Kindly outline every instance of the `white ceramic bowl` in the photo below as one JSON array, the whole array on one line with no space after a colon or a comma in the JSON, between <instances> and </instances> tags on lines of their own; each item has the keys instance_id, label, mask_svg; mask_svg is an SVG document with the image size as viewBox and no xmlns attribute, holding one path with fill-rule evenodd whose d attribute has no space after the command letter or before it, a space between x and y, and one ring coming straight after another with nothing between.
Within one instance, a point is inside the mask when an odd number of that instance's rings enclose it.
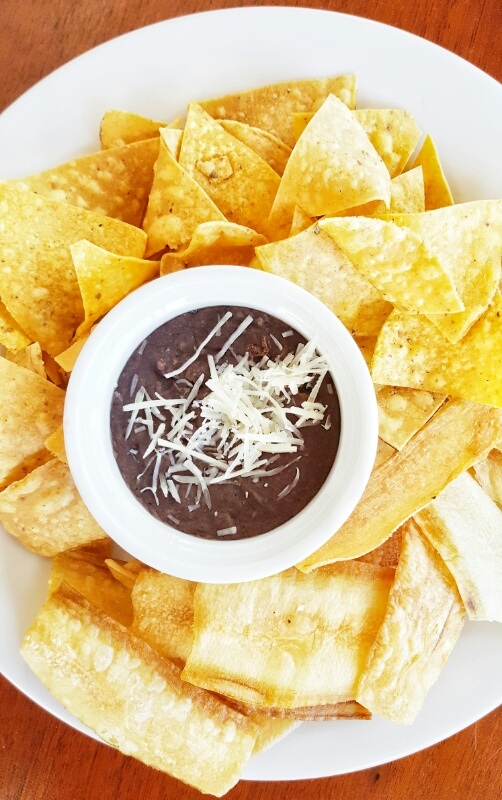
<instances>
[{"instance_id":1,"label":"white ceramic bowl","mask_svg":"<svg viewBox=\"0 0 502 800\"><path fill-rule=\"evenodd\" d=\"M156 279L132 293L107 314L90 336L75 365L68 387L64 416L64 435L70 469L80 494L93 516L114 541L134 557L159 570L181 578L210 583L241 582L274 574L299 562L321 546L337 531L355 507L367 483L375 458L378 430L377 406L371 378L360 351L340 321L318 299L289 281L257 270L232 266L214 266L189 269ZM113 455L109 419L112 396L119 376L130 355L148 335L167 320L194 309L213 305L233 305L250 307L275 315L308 339L317 338L319 351L326 357L338 395L341 414L341 435L335 462L323 486L307 506L292 519L270 532L242 540L225 541L201 539L179 531L153 517L138 501L125 483Z\"/></svg>"}]
</instances>

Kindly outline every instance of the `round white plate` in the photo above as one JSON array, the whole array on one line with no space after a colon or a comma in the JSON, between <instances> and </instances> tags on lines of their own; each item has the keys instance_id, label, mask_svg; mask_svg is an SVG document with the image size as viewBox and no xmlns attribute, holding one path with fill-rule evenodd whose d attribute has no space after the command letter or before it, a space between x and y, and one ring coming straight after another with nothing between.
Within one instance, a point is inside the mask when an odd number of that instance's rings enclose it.
<instances>
[{"instance_id":1,"label":"round white plate","mask_svg":"<svg viewBox=\"0 0 502 800\"><path fill-rule=\"evenodd\" d=\"M120 108L167 120L183 112L187 102L286 79L326 76L351 71L359 74L359 107L403 107L412 112L424 131L434 135L456 201L498 197L501 171L502 90L498 83L468 63L441 48L401 31L364 19L328 12L290 8L248 8L212 12L169 20L119 37L68 63L27 92L0 116L0 179L27 175L98 148L99 119L107 108ZM502 625L468 623L437 684L433 687L417 720L411 727L398 726L382 720L307 723L270 750L252 759L243 777L255 780L303 779L346 773L391 761L431 745L459 731L496 707L501 698L502 650ZM48 694L19 656L19 643L45 598L50 562L30 553L0 530L0 668L3 674L30 698L62 720L83 732L93 735Z\"/></svg>"}]
</instances>

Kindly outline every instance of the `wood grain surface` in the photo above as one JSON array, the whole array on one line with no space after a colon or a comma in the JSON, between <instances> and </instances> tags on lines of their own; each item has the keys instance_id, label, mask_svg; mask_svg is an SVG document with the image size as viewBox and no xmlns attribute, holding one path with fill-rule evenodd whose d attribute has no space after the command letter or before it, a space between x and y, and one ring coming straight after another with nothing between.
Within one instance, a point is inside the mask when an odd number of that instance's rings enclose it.
<instances>
[{"instance_id":1,"label":"wood grain surface","mask_svg":"<svg viewBox=\"0 0 502 800\"><path fill-rule=\"evenodd\" d=\"M201 796L195 791L66 727L33 704L5 681L0 678L0 800L190 800ZM332 798L339 800L420 800L431 797L435 800L498 800L502 795L502 713L500 709L448 740L413 756L376 768L329 779L279 783L242 782L226 796L231 800L312 800ZM274 4L213 0L0 0L0 106L1 110L42 77L84 51L115 36L156 21L188 13L226 7ZM497 78L502 80L502 53L499 42L502 29L502 5L500 0L346 0L303 3L280 3L276 5L307 6L335 10L371 18L405 29L448 48Z\"/></svg>"}]
</instances>

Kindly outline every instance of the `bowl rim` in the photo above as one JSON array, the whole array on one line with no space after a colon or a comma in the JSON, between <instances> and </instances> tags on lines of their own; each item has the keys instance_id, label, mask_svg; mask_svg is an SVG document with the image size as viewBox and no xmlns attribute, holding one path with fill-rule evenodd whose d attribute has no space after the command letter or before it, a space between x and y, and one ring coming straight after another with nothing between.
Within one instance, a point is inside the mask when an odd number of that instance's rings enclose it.
<instances>
[{"instance_id":1,"label":"bowl rim","mask_svg":"<svg viewBox=\"0 0 502 800\"><path fill-rule=\"evenodd\" d=\"M235 583L269 576L300 562L330 539L348 517L361 497L373 467L378 440L378 416L375 392L366 363L354 340L337 317L318 299L301 287L281 277L246 267L215 265L187 269L157 278L135 290L114 307L91 333L76 362L68 386L64 414L64 435L69 467L79 493L93 517L120 547L147 565L180 578L208 583ZM317 337L318 349L327 359L340 403L341 421L340 441L334 463L323 486L305 508L278 528L255 537L229 541L203 539L184 533L153 517L131 492L120 472L112 450L109 420L109 409L118 377L130 355L150 333L165 322L187 311L214 305L241 306L272 314L296 329L307 339Z\"/></svg>"}]
</instances>

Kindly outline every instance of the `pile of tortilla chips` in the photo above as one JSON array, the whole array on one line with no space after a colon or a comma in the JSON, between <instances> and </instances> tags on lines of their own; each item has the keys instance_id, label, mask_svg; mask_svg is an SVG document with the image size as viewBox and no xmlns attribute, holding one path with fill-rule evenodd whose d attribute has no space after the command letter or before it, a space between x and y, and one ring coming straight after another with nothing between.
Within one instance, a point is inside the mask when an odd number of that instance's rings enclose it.
<instances>
[{"instance_id":1,"label":"pile of tortilla chips","mask_svg":"<svg viewBox=\"0 0 502 800\"><path fill-rule=\"evenodd\" d=\"M100 129L101 150L36 175L0 184L0 379L0 520L6 530L36 554L54 558L47 601L23 640L22 655L41 680L67 708L111 745L209 794L221 796L235 784L249 758L307 720L369 719L373 713L396 722L412 723L456 642L466 615L472 620L502 620L502 300L501 295L502 201L488 200L455 205L430 133L415 156L422 131L404 109L356 109L356 76L344 75L316 80L294 81L189 104L186 117L166 123L116 109L105 112ZM62 423L65 387L79 353L103 315L145 281L207 264L234 264L265 270L295 282L324 302L352 333L371 370L380 413L379 448L373 472L359 505L332 539L295 568L259 581L230 585L195 584L157 572L134 560L112 559L112 543L87 510L76 489L66 461Z\"/></svg>"}]
</instances>

